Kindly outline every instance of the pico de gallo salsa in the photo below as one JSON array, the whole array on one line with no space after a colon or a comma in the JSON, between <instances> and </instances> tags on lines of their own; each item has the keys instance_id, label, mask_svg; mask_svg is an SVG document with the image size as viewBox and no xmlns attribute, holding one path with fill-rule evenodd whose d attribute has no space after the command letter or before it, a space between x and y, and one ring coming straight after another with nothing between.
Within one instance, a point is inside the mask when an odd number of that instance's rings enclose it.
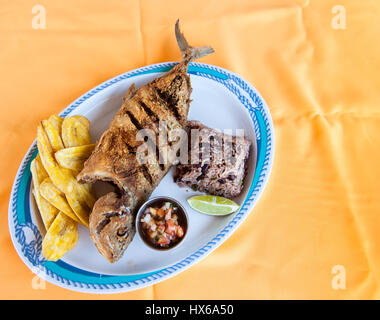
<instances>
[{"instance_id":1,"label":"pico de gallo salsa","mask_svg":"<svg viewBox=\"0 0 380 320\"><path fill-rule=\"evenodd\" d=\"M140 222L141 230L146 241L150 245L156 248L163 249L171 248L178 244L183 238L186 232L187 227L187 223L185 215L181 208L169 201L159 201L158 203L154 203L147 207L141 215L140 218Z\"/></svg>"}]
</instances>

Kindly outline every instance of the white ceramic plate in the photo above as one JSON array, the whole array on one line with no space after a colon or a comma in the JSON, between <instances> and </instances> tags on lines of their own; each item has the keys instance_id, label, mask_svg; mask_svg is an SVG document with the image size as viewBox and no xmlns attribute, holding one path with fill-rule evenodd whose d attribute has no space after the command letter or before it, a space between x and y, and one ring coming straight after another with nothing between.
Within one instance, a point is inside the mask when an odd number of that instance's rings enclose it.
<instances>
[{"instance_id":1,"label":"white ceramic plate","mask_svg":"<svg viewBox=\"0 0 380 320\"><path fill-rule=\"evenodd\" d=\"M190 208L185 199L196 193L189 189L180 188L173 182L172 171L168 173L151 196L168 195L180 201L187 211L189 216L188 235L181 245L171 250L162 252L150 249L136 236L120 260L113 264L108 263L97 251L89 236L88 229L79 226L79 239L76 247L57 262L46 261L41 254L41 241L45 232L30 189L31 185L30 163L37 153L36 142L31 146L23 160L19 169L13 187L9 207L9 228L13 243L20 257L29 268L47 281L69 289L85 292L100 293L110 293L128 291L153 284L168 278L184 270L209 254L228 238L250 212L263 190L271 170L274 148L274 135L271 117L265 102L256 89L237 75L224 69L209 65L197 63L192 63L189 68L193 90L189 119L198 120L210 127L222 129L245 129L245 134L253 143L243 193L235 201L242 205L240 210L235 214L223 217L215 217L200 214ZM112 118L121 105L121 100L130 85L134 83L139 87L172 68L176 63L161 63L134 70L114 78L96 87L76 100L59 115L64 116L79 114L86 116L91 122L90 134L95 142L107 128Z\"/></svg>"}]
</instances>

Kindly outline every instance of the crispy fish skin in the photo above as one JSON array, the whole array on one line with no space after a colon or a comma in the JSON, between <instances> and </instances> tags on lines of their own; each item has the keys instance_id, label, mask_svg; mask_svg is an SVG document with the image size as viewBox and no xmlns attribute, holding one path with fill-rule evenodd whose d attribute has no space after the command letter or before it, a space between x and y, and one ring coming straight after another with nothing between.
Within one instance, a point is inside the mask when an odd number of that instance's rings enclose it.
<instances>
[{"instance_id":1,"label":"crispy fish skin","mask_svg":"<svg viewBox=\"0 0 380 320\"><path fill-rule=\"evenodd\" d=\"M193 60L213 52L212 47L202 47L194 48L189 45L181 32L177 21L175 28L176 36L183 60L163 76L157 78L136 90L132 84L123 100L121 108L116 114L111 123L109 129L104 132L89 159L85 162L83 170L78 174L77 179L82 183L92 183L98 180L109 181L113 182L125 196L121 199L134 199L137 208L147 199L173 164L167 161L164 165L160 163L160 150L156 149L155 158L146 163L140 163L136 156L137 150L144 142L136 138L141 129L150 129L157 135L160 131L159 122L166 121L168 133L186 126L190 103L190 96L192 91L189 74L187 74L188 64ZM98 215L103 209L106 213L108 203L102 197L96 202L90 218L90 230L92 238L100 253L104 255L112 263L116 259L110 259L110 253L116 249L106 239L115 238L114 228L103 229L104 237L96 237L95 230L100 222L92 218L94 214ZM168 159L174 158L174 151L169 151ZM119 258L123 252L114 252L114 256ZM133 214L135 207L128 207ZM127 245L119 247L124 251Z\"/></svg>"},{"instance_id":2,"label":"crispy fish skin","mask_svg":"<svg viewBox=\"0 0 380 320\"><path fill-rule=\"evenodd\" d=\"M111 192L100 198L98 200L95 204L92 212L90 216L90 222L89 226L91 238L94 240L94 243L100 253L111 263L117 261L121 256L126 248L132 240L135 233L134 215L132 213L135 207L135 203L132 198L124 196L120 198L116 193Z\"/></svg>"},{"instance_id":3,"label":"crispy fish skin","mask_svg":"<svg viewBox=\"0 0 380 320\"><path fill-rule=\"evenodd\" d=\"M78 181L91 183L97 180L113 181L122 191L130 192L143 201L147 198L170 168L170 164L160 165L157 158L147 164L140 164L136 156L137 149L143 142L136 139L139 129L150 129L157 133L159 129L159 121L166 121L169 130L182 128L186 123L190 100L191 89L189 76L185 72L186 66L182 63L163 76L150 82L126 97L122 106L115 116L109 128L102 136L93 153L85 163L84 168L78 175Z\"/></svg>"}]
</instances>

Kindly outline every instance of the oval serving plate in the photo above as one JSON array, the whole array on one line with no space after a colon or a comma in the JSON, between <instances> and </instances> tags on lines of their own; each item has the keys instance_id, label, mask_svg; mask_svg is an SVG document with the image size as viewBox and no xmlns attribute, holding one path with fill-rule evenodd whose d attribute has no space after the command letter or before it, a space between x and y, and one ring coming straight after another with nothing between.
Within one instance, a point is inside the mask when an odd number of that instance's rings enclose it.
<instances>
[{"instance_id":1,"label":"oval serving plate","mask_svg":"<svg viewBox=\"0 0 380 320\"><path fill-rule=\"evenodd\" d=\"M120 261L111 265L97 251L90 238L88 230L79 225L79 241L75 247L57 262L46 261L41 253L41 243L45 232L31 192L30 162L37 156L36 141L32 144L19 167L12 190L9 206L9 227L12 241L21 259L32 271L45 280L62 287L77 291L95 293L113 293L129 291L154 284L180 273L208 255L226 240L250 213L265 187L271 170L274 152L274 133L272 121L267 105L255 88L237 75L225 69L201 63L191 63L189 69L193 90L189 119L198 120L211 128L226 129L244 129L247 137L253 142L243 192L235 201L242 205L237 213L223 217L206 216L196 212L188 206L186 199L196 193L191 190L178 187L173 181L172 170L168 173L153 193L152 197L168 195L179 201L187 210L189 217L188 235L181 246L165 252L151 252L136 235ZM91 122L90 133L95 142L107 128L116 111L120 108L122 99L129 86L133 83L138 87L171 69L177 63L169 62L151 65L128 72L104 82L77 99L62 112L60 116L79 114L86 116Z\"/></svg>"}]
</instances>

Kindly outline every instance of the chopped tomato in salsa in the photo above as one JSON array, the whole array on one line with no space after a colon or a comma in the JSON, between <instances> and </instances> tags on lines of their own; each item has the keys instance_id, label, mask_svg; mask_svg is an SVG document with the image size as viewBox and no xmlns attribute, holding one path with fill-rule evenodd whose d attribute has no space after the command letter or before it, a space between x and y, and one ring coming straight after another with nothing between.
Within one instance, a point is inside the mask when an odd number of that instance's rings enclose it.
<instances>
[{"instance_id":1,"label":"chopped tomato in salsa","mask_svg":"<svg viewBox=\"0 0 380 320\"><path fill-rule=\"evenodd\" d=\"M185 232L184 227L180 225L179 220L180 222L179 215L180 213L178 208L170 202L164 202L161 206L155 207L148 207L142 215L140 220L143 231L150 243L157 247L167 248L179 242L184 236Z\"/></svg>"}]
</instances>

